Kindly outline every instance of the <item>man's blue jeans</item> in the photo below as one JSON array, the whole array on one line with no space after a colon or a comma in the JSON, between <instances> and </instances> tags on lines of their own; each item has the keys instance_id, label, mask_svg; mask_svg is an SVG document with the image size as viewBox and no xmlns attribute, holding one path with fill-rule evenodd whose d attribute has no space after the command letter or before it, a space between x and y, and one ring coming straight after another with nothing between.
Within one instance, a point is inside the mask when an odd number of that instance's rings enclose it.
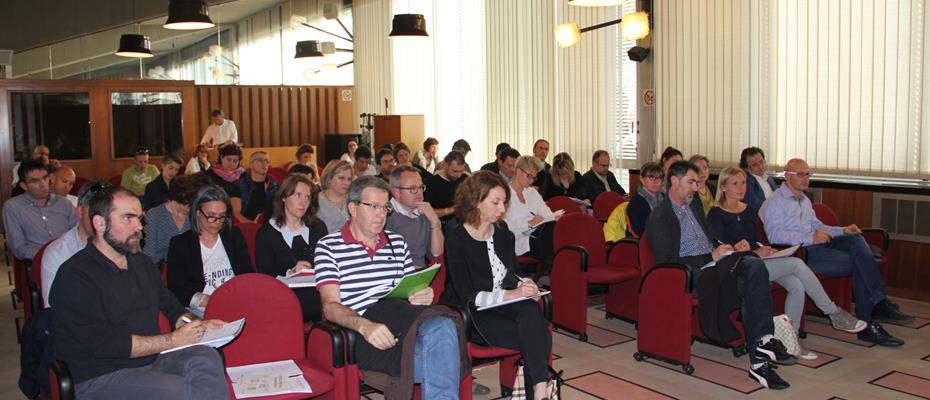
<instances>
[{"instance_id":1,"label":"man's blue jeans","mask_svg":"<svg viewBox=\"0 0 930 400\"><path fill-rule=\"evenodd\" d=\"M808 265L814 272L830 276L853 276L853 287L855 298L856 317L872 324L872 312L876 304L886 298L885 285L873 255L867 243L861 235L849 235L835 238L828 243L806 247Z\"/></svg>"},{"instance_id":2,"label":"man's blue jeans","mask_svg":"<svg viewBox=\"0 0 930 400\"><path fill-rule=\"evenodd\" d=\"M418 332L416 343L414 363L414 382L421 384L422 398L427 399L458 399L461 373L460 366L459 339L455 323L451 319L444 317L433 317L421 323Z\"/></svg>"}]
</instances>

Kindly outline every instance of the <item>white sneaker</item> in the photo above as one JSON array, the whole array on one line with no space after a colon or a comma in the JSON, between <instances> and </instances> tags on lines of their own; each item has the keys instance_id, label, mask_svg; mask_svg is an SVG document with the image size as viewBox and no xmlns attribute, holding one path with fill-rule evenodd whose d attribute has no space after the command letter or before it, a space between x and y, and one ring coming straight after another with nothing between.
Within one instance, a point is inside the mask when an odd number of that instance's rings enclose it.
<instances>
[{"instance_id":1,"label":"white sneaker","mask_svg":"<svg viewBox=\"0 0 930 400\"><path fill-rule=\"evenodd\" d=\"M799 347L799 358L806 360L814 360L818 358L818 355L806 347L803 341L799 337L798 341Z\"/></svg>"}]
</instances>

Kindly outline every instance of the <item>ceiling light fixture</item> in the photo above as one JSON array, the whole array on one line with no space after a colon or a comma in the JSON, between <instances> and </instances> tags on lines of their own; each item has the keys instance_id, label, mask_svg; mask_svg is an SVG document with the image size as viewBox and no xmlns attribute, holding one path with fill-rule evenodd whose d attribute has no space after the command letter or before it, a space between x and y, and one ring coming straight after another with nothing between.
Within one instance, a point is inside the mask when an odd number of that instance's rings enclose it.
<instances>
[{"instance_id":1,"label":"ceiling light fixture","mask_svg":"<svg viewBox=\"0 0 930 400\"><path fill-rule=\"evenodd\" d=\"M134 58L147 58L154 57L151 48L150 40L148 36L139 34L123 34L120 38L118 50L114 54L120 56Z\"/></svg>"},{"instance_id":2,"label":"ceiling light fixture","mask_svg":"<svg viewBox=\"0 0 930 400\"><path fill-rule=\"evenodd\" d=\"M586 32L621 23L621 19L618 19L579 29L577 23L573 22L562 24L556 27L555 32L558 45L563 48L569 47L580 41L581 33Z\"/></svg>"},{"instance_id":3,"label":"ceiling light fixture","mask_svg":"<svg viewBox=\"0 0 930 400\"><path fill-rule=\"evenodd\" d=\"M167 29L182 30L196 30L210 28L215 26L214 22L210 19L207 6L204 0L170 0L169 7L168 18L163 27Z\"/></svg>"},{"instance_id":4,"label":"ceiling light fixture","mask_svg":"<svg viewBox=\"0 0 930 400\"><path fill-rule=\"evenodd\" d=\"M316 40L308 40L304 41L298 41L296 44L295 59L317 57L324 57L324 54L321 48L320 42Z\"/></svg>"},{"instance_id":5,"label":"ceiling light fixture","mask_svg":"<svg viewBox=\"0 0 930 400\"><path fill-rule=\"evenodd\" d=\"M640 40L648 36L650 32L649 20L649 16L645 11L640 11L623 15L620 28L623 37L628 40Z\"/></svg>"},{"instance_id":6,"label":"ceiling light fixture","mask_svg":"<svg viewBox=\"0 0 930 400\"><path fill-rule=\"evenodd\" d=\"M390 38L413 37L429 37L426 28L425 18L423 14L397 14L393 16L392 25L392 29L389 35Z\"/></svg>"}]
</instances>

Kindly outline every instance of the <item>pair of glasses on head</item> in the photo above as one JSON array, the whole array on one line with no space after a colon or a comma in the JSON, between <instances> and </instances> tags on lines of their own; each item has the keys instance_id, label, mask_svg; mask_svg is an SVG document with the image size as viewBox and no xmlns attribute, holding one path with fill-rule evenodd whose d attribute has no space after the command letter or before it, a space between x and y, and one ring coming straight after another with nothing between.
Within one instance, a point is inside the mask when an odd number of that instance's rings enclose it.
<instances>
[{"instance_id":1,"label":"pair of glasses on head","mask_svg":"<svg viewBox=\"0 0 930 400\"><path fill-rule=\"evenodd\" d=\"M809 178L813 176L813 173L809 172L804 172L786 171L785 174L788 175L794 175L800 178Z\"/></svg>"},{"instance_id":2,"label":"pair of glasses on head","mask_svg":"<svg viewBox=\"0 0 930 400\"><path fill-rule=\"evenodd\" d=\"M221 223L226 221L228 215L224 215L216 216L206 214L202 209L200 209L198 210L205 219L207 222L214 223Z\"/></svg>"},{"instance_id":3,"label":"pair of glasses on head","mask_svg":"<svg viewBox=\"0 0 930 400\"><path fill-rule=\"evenodd\" d=\"M525 169L521 168L517 168L521 171L531 180L535 180L536 178L536 174L532 174L528 173Z\"/></svg>"},{"instance_id":4,"label":"pair of glasses on head","mask_svg":"<svg viewBox=\"0 0 930 400\"><path fill-rule=\"evenodd\" d=\"M412 194L417 194L423 192L425 192L427 186L423 185L419 185L421 186L401 187L397 186L396 188L409 191Z\"/></svg>"},{"instance_id":5,"label":"pair of glasses on head","mask_svg":"<svg viewBox=\"0 0 930 400\"><path fill-rule=\"evenodd\" d=\"M361 202L361 200L358 204L366 206L376 212L381 211L385 212L387 214L391 214L393 211L393 207L389 204L380 205L366 202Z\"/></svg>"},{"instance_id":6,"label":"pair of glasses on head","mask_svg":"<svg viewBox=\"0 0 930 400\"><path fill-rule=\"evenodd\" d=\"M140 148L135 151L134 155L149 155L149 150L144 148Z\"/></svg>"}]
</instances>

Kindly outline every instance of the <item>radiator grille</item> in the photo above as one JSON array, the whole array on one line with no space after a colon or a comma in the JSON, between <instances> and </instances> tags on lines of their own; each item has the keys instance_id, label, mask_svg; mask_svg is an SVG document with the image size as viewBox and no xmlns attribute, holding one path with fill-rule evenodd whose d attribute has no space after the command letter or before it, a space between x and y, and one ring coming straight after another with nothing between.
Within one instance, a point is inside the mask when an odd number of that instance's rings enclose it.
<instances>
[{"instance_id":1,"label":"radiator grille","mask_svg":"<svg viewBox=\"0 0 930 400\"><path fill-rule=\"evenodd\" d=\"M888 193L873 193L873 225L887 230L892 239L925 243L930 243L930 196L911 195Z\"/></svg>"}]
</instances>

